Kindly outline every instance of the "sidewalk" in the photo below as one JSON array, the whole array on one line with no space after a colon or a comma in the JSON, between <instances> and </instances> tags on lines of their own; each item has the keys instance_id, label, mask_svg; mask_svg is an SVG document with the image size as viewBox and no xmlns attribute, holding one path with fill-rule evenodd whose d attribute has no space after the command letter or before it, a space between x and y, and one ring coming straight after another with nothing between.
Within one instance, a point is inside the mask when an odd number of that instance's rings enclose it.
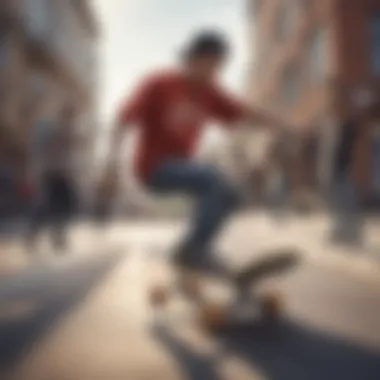
<instances>
[{"instance_id":1,"label":"sidewalk","mask_svg":"<svg viewBox=\"0 0 380 380\"><path fill-rule=\"evenodd\" d=\"M185 224L167 221L124 222L118 221L105 231L108 241L122 243L129 252L86 298L51 334L40 341L39 347L18 368L13 378L18 380L83 379L139 379L143 380L164 379L172 380L193 379L205 380L216 379L291 379L324 378L379 379L371 373L379 374L379 357L373 358L373 347L380 345L379 324L380 307L379 286L339 271L322 268L315 265L304 265L290 277L279 283L287 301L287 318L266 338L252 328L236 336L227 336L214 339L203 331L196 322L196 317L186 305L175 305L164 313L152 310L147 301L147 295L165 261L152 259L152 255L169 255L171 245L178 237ZM306 255L314 251L325 258L336 255L332 251L320 250L319 236L323 234L324 221L316 219L303 223L300 219L277 225L267 214L238 216L222 236L221 243L230 256L243 261L265 247L281 246L286 243L297 242L305 248ZM78 226L76 240L84 239L91 229ZM362 353L363 348L372 355Z\"/></svg>"},{"instance_id":2,"label":"sidewalk","mask_svg":"<svg viewBox=\"0 0 380 380\"><path fill-rule=\"evenodd\" d=\"M91 224L87 222L74 224L69 231L69 250L62 252L55 252L51 247L46 236L42 235L38 249L34 252L28 252L22 239L23 223L19 222L8 226L6 230L3 229L0 238L0 278L8 277L35 267L50 265L59 265L72 259L77 259L88 256L96 256L105 252L115 251L119 248L107 239L107 235L106 231L99 231Z\"/></svg>"}]
</instances>

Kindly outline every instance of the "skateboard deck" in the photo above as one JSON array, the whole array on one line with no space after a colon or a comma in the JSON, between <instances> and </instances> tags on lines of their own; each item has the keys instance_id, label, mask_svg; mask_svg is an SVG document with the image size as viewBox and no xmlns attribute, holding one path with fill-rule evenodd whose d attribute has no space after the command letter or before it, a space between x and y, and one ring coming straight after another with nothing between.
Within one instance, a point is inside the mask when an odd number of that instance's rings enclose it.
<instances>
[{"instance_id":1,"label":"skateboard deck","mask_svg":"<svg viewBox=\"0 0 380 380\"><path fill-rule=\"evenodd\" d=\"M266 292L260 295L257 291L258 286L263 280L286 273L297 266L300 262L301 255L294 249L281 249L264 253L260 258L255 258L241 269L228 271L222 276L214 276L193 272L180 271L173 268L174 277L168 285L154 284L151 289L150 295L150 304L156 308L164 308L177 293L195 306L199 322L210 331L216 331L228 326L249 322L268 321L274 321L281 313L282 308L281 295L278 291Z\"/></svg>"}]
</instances>

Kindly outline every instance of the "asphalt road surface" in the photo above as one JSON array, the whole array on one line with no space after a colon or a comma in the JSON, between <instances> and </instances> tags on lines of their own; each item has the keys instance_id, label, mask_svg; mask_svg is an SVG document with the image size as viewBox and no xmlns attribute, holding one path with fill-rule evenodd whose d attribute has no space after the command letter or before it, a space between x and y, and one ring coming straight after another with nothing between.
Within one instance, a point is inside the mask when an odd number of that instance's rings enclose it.
<instances>
[{"instance_id":1,"label":"asphalt road surface","mask_svg":"<svg viewBox=\"0 0 380 380\"><path fill-rule=\"evenodd\" d=\"M176 305L164 312L153 311L147 301L148 288L162 275L163 258L150 253L149 243L144 251L142 244L124 255L103 255L52 267L39 268L21 276L4 280L0 285L1 318L0 323L0 362L4 374L1 378L24 380L79 379L83 380L106 379L154 380L158 379L215 380L233 379L308 380L332 379L353 380L380 380L380 279L355 276L354 272L325 265L320 266L308 260L293 273L276 284L283 292L287 307L284 319L276 328L248 328L226 332L216 337L205 333L194 321L191 310L185 305Z\"/></svg>"}]
</instances>

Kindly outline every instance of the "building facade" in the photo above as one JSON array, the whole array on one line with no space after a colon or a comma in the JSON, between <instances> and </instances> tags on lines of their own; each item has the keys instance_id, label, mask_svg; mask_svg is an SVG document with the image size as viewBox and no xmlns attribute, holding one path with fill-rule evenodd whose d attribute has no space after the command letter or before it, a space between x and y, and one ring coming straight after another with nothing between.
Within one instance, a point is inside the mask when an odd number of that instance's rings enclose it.
<instances>
[{"instance_id":1,"label":"building facade","mask_svg":"<svg viewBox=\"0 0 380 380\"><path fill-rule=\"evenodd\" d=\"M251 88L249 95L252 102L269 111L273 111L295 126L295 137L291 144L295 152L291 171L288 175L294 189L313 188L327 184L331 181L334 152L342 132L340 127L347 118L366 113L368 117L360 117L364 121L358 125L358 132L354 146L352 171L353 177L367 197L376 190L376 170L379 152L377 117L374 112L374 106L380 99L380 0L347 1L341 0L248 0L248 9L254 58L250 73Z\"/></svg>"},{"instance_id":2,"label":"building facade","mask_svg":"<svg viewBox=\"0 0 380 380\"><path fill-rule=\"evenodd\" d=\"M3 2L3 11L11 21L5 35L6 47L2 46L3 64L5 68L1 73L1 84L4 93L1 116L3 120L2 129L6 134L5 145L17 145L20 158L18 168L27 163L31 133L33 129L33 123L41 119L54 121L64 105L71 104L75 110L77 129L75 156L77 171L75 175L80 193L85 194L90 187L92 171L92 158L97 130L97 87L98 71L97 46L99 27L88 0L9 0Z\"/></svg>"},{"instance_id":3,"label":"building facade","mask_svg":"<svg viewBox=\"0 0 380 380\"><path fill-rule=\"evenodd\" d=\"M18 127L20 123L20 113L18 111L22 103L22 96L25 80L26 82L26 63L24 51L23 37L23 33L18 16L17 8L14 2L10 1L2 1L0 7L0 32L1 36L0 53L0 62L1 66L0 75L0 131L1 135L0 142L0 154L2 164L6 165L11 162L17 165L21 161L22 149L20 145L21 135L20 131Z\"/></svg>"}]
</instances>

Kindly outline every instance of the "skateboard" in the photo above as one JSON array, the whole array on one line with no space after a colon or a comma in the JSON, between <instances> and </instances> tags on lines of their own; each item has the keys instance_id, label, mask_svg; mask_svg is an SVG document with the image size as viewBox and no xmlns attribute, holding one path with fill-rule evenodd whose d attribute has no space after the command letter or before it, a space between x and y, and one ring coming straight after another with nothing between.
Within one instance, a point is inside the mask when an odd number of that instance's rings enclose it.
<instances>
[{"instance_id":1,"label":"skateboard","mask_svg":"<svg viewBox=\"0 0 380 380\"><path fill-rule=\"evenodd\" d=\"M259 285L266 279L287 273L298 265L301 259L300 253L293 249L283 249L264 253L261 258L256 259L245 265L243 269L231 271L222 276L214 276L197 273L174 270L175 278L169 285L154 284L150 290L149 299L150 305L156 309L162 309L166 307L177 293L195 306L196 316L198 323L209 332L217 332L229 327L262 322L275 322L280 317L283 307L281 292L274 291L259 292Z\"/></svg>"}]
</instances>

